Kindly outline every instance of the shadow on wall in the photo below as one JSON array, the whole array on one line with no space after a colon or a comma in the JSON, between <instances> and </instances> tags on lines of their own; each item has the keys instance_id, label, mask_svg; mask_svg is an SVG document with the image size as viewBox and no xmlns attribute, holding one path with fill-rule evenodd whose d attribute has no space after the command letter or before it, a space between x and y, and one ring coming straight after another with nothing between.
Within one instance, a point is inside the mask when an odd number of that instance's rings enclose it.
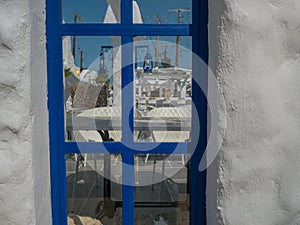
<instances>
[{"instance_id":1,"label":"shadow on wall","mask_svg":"<svg viewBox=\"0 0 300 225\"><path fill-rule=\"evenodd\" d=\"M217 75L217 72L220 54L220 38L221 31L222 17L226 9L225 5L224 0L216 0L212 1L208 1L209 5L209 23L208 27L209 55L209 67L213 75ZM220 184L217 183L218 175L218 155L213 163L208 167L207 172L207 200L207 224L209 225L220 224L217 222L221 220L221 216L218 211L217 207L218 201L218 190L220 190ZM218 104L210 105L212 114L210 119L208 119L208 123L212 120L219 121L218 108ZM210 93L211 88L208 88L209 95L208 93L209 98L213 97L218 98L218 93ZM216 145L222 141L220 140L214 140L209 142ZM213 138L217 139L218 135L212 133L209 138ZM209 150L210 148L218 148L218 146L208 146ZM209 78L209 86L212 85ZM213 100L209 102L216 102L216 100ZM210 124L207 125L210 127ZM217 127L217 131L219 130Z\"/></svg>"}]
</instances>

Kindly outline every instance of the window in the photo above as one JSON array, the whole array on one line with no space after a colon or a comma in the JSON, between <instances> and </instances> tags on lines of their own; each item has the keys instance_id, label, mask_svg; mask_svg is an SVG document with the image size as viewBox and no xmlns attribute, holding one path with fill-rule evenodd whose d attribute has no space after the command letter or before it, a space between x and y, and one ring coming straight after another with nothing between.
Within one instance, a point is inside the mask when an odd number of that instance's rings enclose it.
<instances>
[{"instance_id":1,"label":"window","mask_svg":"<svg viewBox=\"0 0 300 225\"><path fill-rule=\"evenodd\" d=\"M187 224L198 225L205 224L205 202L206 172L198 172L198 166L207 142L207 68L200 63L199 59L206 64L208 60L207 25L207 0L196 0L184 1L184 8L180 7L183 1L179 0L170 1L130 0L92 0L87 2L64 0L47 0L47 35L49 111L50 135L51 182L53 225L66 225L68 220L88 220L99 219L105 224L119 224L132 225L141 222L152 224ZM93 63L84 66L81 59L93 56L97 66L93 70ZM166 8L171 19L164 20L161 10ZM90 49L85 57L85 47Z\"/></svg>"}]
</instances>

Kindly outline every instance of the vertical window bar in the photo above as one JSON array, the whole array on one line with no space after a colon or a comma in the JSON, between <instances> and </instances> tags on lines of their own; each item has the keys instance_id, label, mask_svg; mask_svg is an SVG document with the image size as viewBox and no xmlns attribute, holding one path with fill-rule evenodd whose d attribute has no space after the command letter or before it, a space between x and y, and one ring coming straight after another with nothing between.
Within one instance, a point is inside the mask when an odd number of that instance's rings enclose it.
<instances>
[{"instance_id":1,"label":"vertical window bar","mask_svg":"<svg viewBox=\"0 0 300 225\"><path fill-rule=\"evenodd\" d=\"M131 36L122 36L122 141L125 143L132 143L133 141L133 89L134 91L133 78L133 37Z\"/></svg>"},{"instance_id":2,"label":"vertical window bar","mask_svg":"<svg viewBox=\"0 0 300 225\"><path fill-rule=\"evenodd\" d=\"M124 24L132 25L133 23L133 5L132 0L121 0L121 23Z\"/></svg>"},{"instance_id":3,"label":"vertical window bar","mask_svg":"<svg viewBox=\"0 0 300 225\"><path fill-rule=\"evenodd\" d=\"M133 142L133 114L129 112L131 112L133 108L133 64L133 45L132 47L133 40L133 36L122 36L122 136L123 142ZM122 185L122 197L123 201L122 214L122 223L128 225L134 225L134 155L130 154L123 154L122 157L123 161L122 176L122 181L128 185ZM133 22L133 9L132 0L121 0L121 23L131 26Z\"/></svg>"},{"instance_id":4,"label":"vertical window bar","mask_svg":"<svg viewBox=\"0 0 300 225\"><path fill-rule=\"evenodd\" d=\"M191 225L206 225L206 171L199 172L198 168L207 144L207 98L206 100L208 81L208 70L207 66L208 62L208 32L207 28L208 20L208 4L207 0L194 0L193 3L193 44L192 42L193 49L193 53L197 55L202 61L200 64L198 59L193 58L193 75L192 88L193 86L192 97L196 107L193 107L193 115L198 114L200 124L200 135L198 144L190 163L190 180L191 178L190 192L191 212L190 217ZM193 130L199 128L192 126L192 134L197 133ZM194 115L192 119L192 124L196 124L193 121L195 119Z\"/></svg>"},{"instance_id":5,"label":"vertical window bar","mask_svg":"<svg viewBox=\"0 0 300 225\"><path fill-rule=\"evenodd\" d=\"M65 190L63 189L65 186L64 180L65 174L61 174L65 171L64 164L64 159L63 154L60 153L60 149L64 140L64 122L63 87L62 64L62 44L59 29L62 20L61 11L61 1L59 0L51 1L46 1L46 11L47 57L48 88L48 106L49 114L50 154L51 189L52 209L52 220L54 225L58 225L67 224L67 220L65 202Z\"/></svg>"},{"instance_id":6,"label":"vertical window bar","mask_svg":"<svg viewBox=\"0 0 300 225\"><path fill-rule=\"evenodd\" d=\"M66 165L65 156L62 150L59 153L59 170L60 176L59 174L60 184L59 188L60 192L61 206L62 219L61 217L62 222L59 224L67 224L67 217L68 211L67 207L66 184Z\"/></svg>"},{"instance_id":7,"label":"vertical window bar","mask_svg":"<svg viewBox=\"0 0 300 225\"><path fill-rule=\"evenodd\" d=\"M134 225L134 155L132 154L123 154L122 157L123 161L122 172L122 181L126 183L126 186L124 183L122 186L122 197L123 201L122 206L122 224L125 225Z\"/></svg>"},{"instance_id":8,"label":"vertical window bar","mask_svg":"<svg viewBox=\"0 0 300 225\"><path fill-rule=\"evenodd\" d=\"M54 74L57 74L56 80L57 82L57 86L56 90L58 97L58 103L56 107L56 112L54 112L58 114L58 120L57 124L58 128L58 131L56 135L58 135L59 144L57 149L58 153L59 169L59 185L61 204L62 217L61 220L62 220L61 224L67 224L67 208L66 185L66 166L65 155L63 149L63 144L65 140L65 123L66 123L65 119L66 117L64 107L64 82L63 75L64 77L63 70L63 54L62 37L60 34L57 38L58 42L56 46L59 53L56 58L57 62L56 63L56 67L58 71ZM59 17L60 18L59 23L63 20Z\"/></svg>"}]
</instances>

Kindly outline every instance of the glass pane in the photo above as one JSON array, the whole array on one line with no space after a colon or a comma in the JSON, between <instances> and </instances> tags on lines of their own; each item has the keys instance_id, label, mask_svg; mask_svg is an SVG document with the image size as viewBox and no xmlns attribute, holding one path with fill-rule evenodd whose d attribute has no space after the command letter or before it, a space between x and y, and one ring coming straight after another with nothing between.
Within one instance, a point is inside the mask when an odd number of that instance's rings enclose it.
<instances>
[{"instance_id":1,"label":"glass pane","mask_svg":"<svg viewBox=\"0 0 300 225\"><path fill-rule=\"evenodd\" d=\"M190 198L189 181L189 166L186 164L188 160L187 155L137 155L135 159L135 224L151 224L174 225L185 225L190 224L189 217Z\"/></svg>"},{"instance_id":2,"label":"glass pane","mask_svg":"<svg viewBox=\"0 0 300 225\"><path fill-rule=\"evenodd\" d=\"M133 9L134 23L159 24L192 24L192 0L135 0L133 5Z\"/></svg>"},{"instance_id":3,"label":"glass pane","mask_svg":"<svg viewBox=\"0 0 300 225\"><path fill-rule=\"evenodd\" d=\"M121 183L122 175L122 159L120 155L86 154L66 154L66 179L68 214L69 225L72 220L77 224L101 224L122 225L122 187ZM81 223L76 223L76 219L81 221Z\"/></svg>"},{"instance_id":4,"label":"glass pane","mask_svg":"<svg viewBox=\"0 0 300 225\"><path fill-rule=\"evenodd\" d=\"M63 36L63 52L64 82L65 90L64 95L66 122L66 140L70 141L83 142L121 141L121 56L120 37L103 37Z\"/></svg>"},{"instance_id":5,"label":"glass pane","mask_svg":"<svg viewBox=\"0 0 300 225\"><path fill-rule=\"evenodd\" d=\"M190 141L192 98L191 99L192 71L192 41L191 37L185 37L176 36L172 37L136 37L135 40L135 118L135 141L158 142L183 142Z\"/></svg>"},{"instance_id":6,"label":"glass pane","mask_svg":"<svg viewBox=\"0 0 300 225\"><path fill-rule=\"evenodd\" d=\"M87 1L79 0L62 0L62 17L64 23L120 23L120 1L116 0L91 0Z\"/></svg>"}]
</instances>

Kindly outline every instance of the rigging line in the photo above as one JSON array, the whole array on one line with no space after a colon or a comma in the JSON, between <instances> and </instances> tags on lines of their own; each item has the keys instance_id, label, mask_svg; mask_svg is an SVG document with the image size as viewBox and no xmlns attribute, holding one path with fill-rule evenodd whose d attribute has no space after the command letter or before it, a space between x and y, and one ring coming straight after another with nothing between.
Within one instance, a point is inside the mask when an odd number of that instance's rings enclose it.
<instances>
[{"instance_id":1,"label":"rigging line","mask_svg":"<svg viewBox=\"0 0 300 225\"><path fill-rule=\"evenodd\" d=\"M80 215L81 214L83 210L86 205L88 199L89 199L92 192L96 184L96 180L95 180L90 188L90 189L86 197L85 198L83 203L80 209L79 214Z\"/></svg>"},{"instance_id":2,"label":"rigging line","mask_svg":"<svg viewBox=\"0 0 300 225\"><path fill-rule=\"evenodd\" d=\"M149 36L152 44L155 50L156 46L157 45L155 45L153 40L151 36Z\"/></svg>"}]
</instances>

